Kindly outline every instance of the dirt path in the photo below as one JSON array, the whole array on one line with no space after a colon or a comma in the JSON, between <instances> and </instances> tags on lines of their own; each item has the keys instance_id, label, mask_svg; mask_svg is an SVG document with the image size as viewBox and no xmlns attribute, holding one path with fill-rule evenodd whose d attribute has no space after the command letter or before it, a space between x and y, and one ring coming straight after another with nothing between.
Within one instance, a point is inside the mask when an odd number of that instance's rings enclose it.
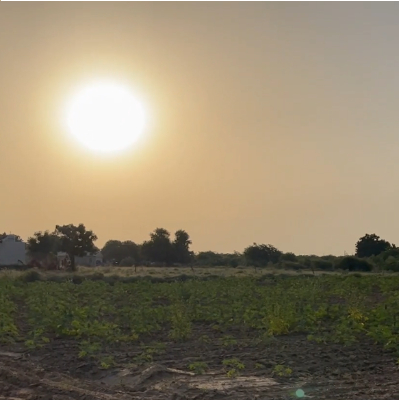
<instances>
[{"instance_id":1,"label":"dirt path","mask_svg":"<svg viewBox=\"0 0 400 400\"><path fill-rule=\"evenodd\" d=\"M113 354L119 367L104 371L98 369L95 364L78 360L73 342L61 340L46 348L18 353L18 346L2 347L0 354L0 399L19 400L70 400L74 399L96 400L152 399L156 400L245 399L268 399L285 400L299 398L325 400L371 400L398 399L398 366L393 355L370 343L357 344L347 347L334 344L317 344L309 341L304 337L298 335L278 338L273 343L254 346L239 345L235 348L223 349L216 345L210 344L200 349L198 343L192 342L170 345L165 353L157 356L151 363L142 366L132 365L133 354L138 354L135 347L117 351ZM237 357L247 366L239 376L230 379L221 364L228 357ZM199 358L199 352L209 363L209 370L204 375L196 375L189 371L187 363ZM290 376L278 376L273 371L273 367L280 364L288 366L291 370Z\"/></svg>"}]
</instances>

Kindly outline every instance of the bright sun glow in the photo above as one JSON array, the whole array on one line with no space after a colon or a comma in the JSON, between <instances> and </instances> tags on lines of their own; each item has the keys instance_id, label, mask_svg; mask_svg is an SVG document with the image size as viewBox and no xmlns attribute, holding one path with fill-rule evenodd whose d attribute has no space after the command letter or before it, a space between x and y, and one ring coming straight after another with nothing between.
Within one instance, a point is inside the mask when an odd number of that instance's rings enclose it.
<instances>
[{"instance_id":1,"label":"bright sun glow","mask_svg":"<svg viewBox=\"0 0 400 400\"><path fill-rule=\"evenodd\" d=\"M113 83L96 83L81 90L73 97L67 108L67 124L69 132L78 140L89 149L99 152L112 152L122 150L132 145L138 138L144 129L145 121L145 113L142 105L125 86Z\"/></svg>"}]
</instances>

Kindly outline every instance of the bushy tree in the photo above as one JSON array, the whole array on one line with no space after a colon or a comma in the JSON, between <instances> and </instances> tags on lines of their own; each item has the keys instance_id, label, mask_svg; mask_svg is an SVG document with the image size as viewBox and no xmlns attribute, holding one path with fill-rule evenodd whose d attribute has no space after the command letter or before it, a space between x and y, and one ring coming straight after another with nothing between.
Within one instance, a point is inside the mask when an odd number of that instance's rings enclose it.
<instances>
[{"instance_id":1,"label":"bushy tree","mask_svg":"<svg viewBox=\"0 0 400 400\"><path fill-rule=\"evenodd\" d=\"M297 262L298 261L297 257L294 253L290 252L286 252L288 253L283 253L280 258L281 261Z\"/></svg>"},{"instance_id":2,"label":"bushy tree","mask_svg":"<svg viewBox=\"0 0 400 400\"><path fill-rule=\"evenodd\" d=\"M322 259L319 258L317 259L312 260L312 266L314 269L321 270L333 270L333 266L332 262Z\"/></svg>"},{"instance_id":3,"label":"bushy tree","mask_svg":"<svg viewBox=\"0 0 400 400\"><path fill-rule=\"evenodd\" d=\"M307 268L306 266L298 262L288 261L283 261L282 266L283 268L288 269L292 269L298 271L303 270Z\"/></svg>"},{"instance_id":4,"label":"bushy tree","mask_svg":"<svg viewBox=\"0 0 400 400\"><path fill-rule=\"evenodd\" d=\"M134 259L136 264L140 260L139 253L139 246L132 241L130 241L108 240L101 250L102 251L103 259L108 261L112 261L120 265L121 261L126 258Z\"/></svg>"},{"instance_id":5,"label":"bushy tree","mask_svg":"<svg viewBox=\"0 0 400 400\"><path fill-rule=\"evenodd\" d=\"M204 252L199 252L199 253L195 255L195 262L197 265L206 266L219 266L223 265L223 255L212 251L206 251Z\"/></svg>"},{"instance_id":6,"label":"bushy tree","mask_svg":"<svg viewBox=\"0 0 400 400\"><path fill-rule=\"evenodd\" d=\"M373 267L372 266L369 262L364 259L360 259L356 257L350 256L346 256L346 257L341 258L336 267L339 269L351 271L360 271L369 272L371 271Z\"/></svg>"},{"instance_id":7,"label":"bushy tree","mask_svg":"<svg viewBox=\"0 0 400 400\"><path fill-rule=\"evenodd\" d=\"M150 235L150 241L145 241L142 245L142 253L144 257L148 261L170 263L173 261L173 246L170 240L170 233L166 229L162 228L157 228Z\"/></svg>"},{"instance_id":8,"label":"bushy tree","mask_svg":"<svg viewBox=\"0 0 400 400\"><path fill-rule=\"evenodd\" d=\"M258 266L265 266L269 263L277 263L279 260L282 254L278 249L271 245L267 245L263 244L259 245L255 243L251 246L247 247L244 251L244 256L246 261L249 265Z\"/></svg>"},{"instance_id":9,"label":"bushy tree","mask_svg":"<svg viewBox=\"0 0 400 400\"><path fill-rule=\"evenodd\" d=\"M357 241L356 246L355 256L360 258L373 256L378 255L386 250L391 246L389 242L385 241L375 234L366 234Z\"/></svg>"},{"instance_id":10,"label":"bushy tree","mask_svg":"<svg viewBox=\"0 0 400 400\"><path fill-rule=\"evenodd\" d=\"M242 264L243 266L243 256L238 252L224 254L222 253L217 253L210 251L200 252L194 256L194 261L196 265L205 266L210 266L214 267L219 266L223 266L236 267Z\"/></svg>"},{"instance_id":11,"label":"bushy tree","mask_svg":"<svg viewBox=\"0 0 400 400\"><path fill-rule=\"evenodd\" d=\"M390 256L385 260L384 269L386 270L394 272L399 272L399 258L397 257Z\"/></svg>"},{"instance_id":12,"label":"bushy tree","mask_svg":"<svg viewBox=\"0 0 400 400\"><path fill-rule=\"evenodd\" d=\"M398 247L393 244L389 247L383 252L379 255L383 258L382 259L386 261L389 257L392 257L398 260L399 260L399 247Z\"/></svg>"},{"instance_id":13,"label":"bushy tree","mask_svg":"<svg viewBox=\"0 0 400 400\"><path fill-rule=\"evenodd\" d=\"M369 260L381 270L395 271L393 272L399 271L399 249L396 245L392 245L384 251L378 255L369 257Z\"/></svg>"},{"instance_id":14,"label":"bushy tree","mask_svg":"<svg viewBox=\"0 0 400 400\"><path fill-rule=\"evenodd\" d=\"M123 258L121 252L121 250L122 242L118 240L108 240L105 244L101 250L103 256L103 260L108 261L114 261L119 263Z\"/></svg>"},{"instance_id":15,"label":"bushy tree","mask_svg":"<svg viewBox=\"0 0 400 400\"><path fill-rule=\"evenodd\" d=\"M192 243L189 236L187 232L183 230L179 230L175 232L175 239L173 243L172 242L174 255L173 257L176 262L185 264L190 262L193 257L193 252L191 252L189 248Z\"/></svg>"},{"instance_id":16,"label":"bushy tree","mask_svg":"<svg viewBox=\"0 0 400 400\"><path fill-rule=\"evenodd\" d=\"M84 224L80 224L77 226L70 224L68 225L56 225L55 232L59 238L61 243L61 250L65 252L69 255L71 262L71 269L74 270L76 269L75 262L75 256L81 257L88 253L94 253L98 251L93 242L97 240L97 236L91 231L86 230Z\"/></svg>"},{"instance_id":17,"label":"bushy tree","mask_svg":"<svg viewBox=\"0 0 400 400\"><path fill-rule=\"evenodd\" d=\"M135 258L131 257L127 257L123 259L119 262L120 267L121 266L126 267L130 267L135 265L136 263L136 262Z\"/></svg>"},{"instance_id":18,"label":"bushy tree","mask_svg":"<svg viewBox=\"0 0 400 400\"><path fill-rule=\"evenodd\" d=\"M30 255L45 256L51 253L55 254L59 251L61 251L61 240L59 236L55 233L51 233L47 230L44 232L40 232L42 231L35 232L33 236L28 238L27 245L27 249Z\"/></svg>"}]
</instances>

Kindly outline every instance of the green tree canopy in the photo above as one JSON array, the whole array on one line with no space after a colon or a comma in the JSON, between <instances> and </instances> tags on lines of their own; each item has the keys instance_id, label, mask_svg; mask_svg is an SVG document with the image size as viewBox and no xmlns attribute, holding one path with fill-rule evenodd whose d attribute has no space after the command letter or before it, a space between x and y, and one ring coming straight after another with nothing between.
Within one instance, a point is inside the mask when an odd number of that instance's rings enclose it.
<instances>
[{"instance_id":1,"label":"green tree canopy","mask_svg":"<svg viewBox=\"0 0 400 400\"><path fill-rule=\"evenodd\" d=\"M102 249L102 253L104 260L113 261L120 264L123 259L127 258L131 258L135 260L136 263L139 259L139 246L132 241L130 241L108 240Z\"/></svg>"},{"instance_id":2,"label":"green tree canopy","mask_svg":"<svg viewBox=\"0 0 400 400\"><path fill-rule=\"evenodd\" d=\"M56 254L57 252L61 250L61 240L59 236L55 233L51 233L47 230L44 232L40 232L42 231L35 232L33 236L28 238L27 245L27 249L30 254L45 255L52 253Z\"/></svg>"},{"instance_id":3,"label":"green tree canopy","mask_svg":"<svg viewBox=\"0 0 400 400\"><path fill-rule=\"evenodd\" d=\"M268 245L263 244L259 245L253 242L253 245L248 247L244 250L244 256L247 263L251 265L258 266L266 266L270 262L274 263L278 262L282 254L282 252L272 245L268 244Z\"/></svg>"},{"instance_id":4,"label":"green tree canopy","mask_svg":"<svg viewBox=\"0 0 400 400\"><path fill-rule=\"evenodd\" d=\"M77 226L70 224L68 225L56 225L55 232L59 238L61 243L61 250L66 252L69 256L71 261L71 269L75 270L75 256L81 257L88 253L92 254L98 251L98 250L94 243L97 239L97 236L91 231L85 228L84 224L80 224Z\"/></svg>"},{"instance_id":5,"label":"green tree canopy","mask_svg":"<svg viewBox=\"0 0 400 400\"><path fill-rule=\"evenodd\" d=\"M382 239L375 234L366 234L357 241L356 245L356 249L355 256L360 258L373 256L378 255L386 250L390 247L390 243Z\"/></svg>"},{"instance_id":6,"label":"green tree canopy","mask_svg":"<svg viewBox=\"0 0 400 400\"><path fill-rule=\"evenodd\" d=\"M166 229L162 228L156 228L150 235L150 241L145 241L142 245L142 253L144 257L147 261L158 262L162 262L169 263L173 261L173 248L172 244L170 240L170 233Z\"/></svg>"},{"instance_id":7,"label":"green tree canopy","mask_svg":"<svg viewBox=\"0 0 400 400\"><path fill-rule=\"evenodd\" d=\"M193 256L193 252L191 252L189 248L192 243L189 236L187 232L183 230L179 230L175 232L175 239L172 245L173 245L174 257L174 261L181 263L188 263L192 260Z\"/></svg>"},{"instance_id":8,"label":"green tree canopy","mask_svg":"<svg viewBox=\"0 0 400 400\"><path fill-rule=\"evenodd\" d=\"M373 268L371 264L367 261L366 260L351 256L346 256L341 259L337 264L337 268L339 269L351 271L359 271L370 272Z\"/></svg>"}]
</instances>

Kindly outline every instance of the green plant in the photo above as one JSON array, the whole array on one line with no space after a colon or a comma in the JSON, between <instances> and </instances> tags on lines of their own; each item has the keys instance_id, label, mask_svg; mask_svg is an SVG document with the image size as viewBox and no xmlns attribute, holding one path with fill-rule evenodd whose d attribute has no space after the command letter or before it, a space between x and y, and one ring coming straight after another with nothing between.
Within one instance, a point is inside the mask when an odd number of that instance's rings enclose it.
<instances>
[{"instance_id":1,"label":"green plant","mask_svg":"<svg viewBox=\"0 0 400 400\"><path fill-rule=\"evenodd\" d=\"M98 342L92 342L88 340L82 340L79 347L80 349L78 356L80 358L90 357L94 357L101 349L101 344Z\"/></svg>"},{"instance_id":2,"label":"green plant","mask_svg":"<svg viewBox=\"0 0 400 400\"><path fill-rule=\"evenodd\" d=\"M279 365L279 364L274 367L272 373L274 374L272 375L277 375L280 377L286 377L291 375L292 374L292 370L288 367L283 366L285 365Z\"/></svg>"},{"instance_id":3,"label":"green plant","mask_svg":"<svg viewBox=\"0 0 400 400\"><path fill-rule=\"evenodd\" d=\"M187 311L182 303L178 303L173 307L171 319L172 329L170 333L170 336L173 340L180 341L187 339L190 337L192 330L192 324L189 318Z\"/></svg>"},{"instance_id":4,"label":"green plant","mask_svg":"<svg viewBox=\"0 0 400 400\"><path fill-rule=\"evenodd\" d=\"M209 336L205 334L202 335L197 339L201 342L207 344L211 342L211 340Z\"/></svg>"},{"instance_id":5,"label":"green plant","mask_svg":"<svg viewBox=\"0 0 400 400\"><path fill-rule=\"evenodd\" d=\"M114 358L111 356L107 356L100 359L100 368L103 369L108 369L114 366L115 364Z\"/></svg>"},{"instance_id":6,"label":"green plant","mask_svg":"<svg viewBox=\"0 0 400 400\"><path fill-rule=\"evenodd\" d=\"M227 335L222 338L221 339L222 346L227 347L229 347L237 344L237 340L232 336L231 335Z\"/></svg>"},{"instance_id":7,"label":"green plant","mask_svg":"<svg viewBox=\"0 0 400 400\"><path fill-rule=\"evenodd\" d=\"M394 353L398 353L399 310L398 277L393 275L331 276L283 276L265 274L261 277L220 277L214 276L210 279L168 278L129 278L96 280L86 279L82 276L77 280L59 277L55 280L46 280L45 274L40 280L28 282L5 275L0 278L0 342L5 343L21 340L30 348L40 347L56 338L60 339L67 338L79 346L79 357L100 360L99 354L106 356L110 346L121 346L125 343L144 340L158 333L169 333L172 340L181 341L191 338L196 325L209 326L211 331L208 336L204 334L193 339L204 347L213 342L215 335L221 336L220 344L225 347L237 345L235 338L227 333L235 332L239 325L244 335L248 329L257 331L257 344L277 342L278 336L298 332L308 335L308 339L323 343L336 342L345 344L361 340L366 337L371 338L378 344ZM144 364L151 362L166 349L164 341L144 345L134 361ZM231 377L241 370L233 366L226 369ZM27 328L18 331L19 325Z\"/></svg>"},{"instance_id":8,"label":"green plant","mask_svg":"<svg viewBox=\"0 0 400 400\"><path fill-rule=\"evenodd\" d=\"M231 358L233 359L227 359L222 362L225 367L229 368L227 372L227 376L231 378L236 376L239 375L240 371L244 369L245 365L236 358Z\"/></svg>"},{"instance_id":9,"label":"green plant","mask_svg":"<svg viewBox=\"0 0 400 400\"><path fill-rule=\"evenodd\" d=\"M189 364L189 369L195 373L196 374L204 374L204 372L208 369L208 365L204 362L196 362Z\"/></svg>"}]
</instances>

